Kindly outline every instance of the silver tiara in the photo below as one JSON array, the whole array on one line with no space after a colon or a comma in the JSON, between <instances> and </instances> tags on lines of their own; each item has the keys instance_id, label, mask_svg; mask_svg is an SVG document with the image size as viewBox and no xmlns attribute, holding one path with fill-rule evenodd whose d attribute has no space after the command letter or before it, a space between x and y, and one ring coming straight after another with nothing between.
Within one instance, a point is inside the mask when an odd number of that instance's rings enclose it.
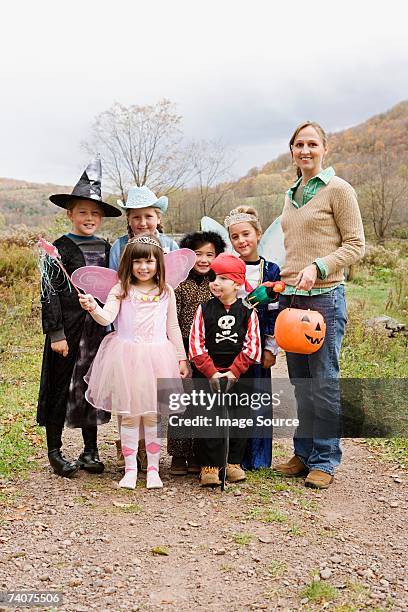
<instances>
[{"instance_id":1,"label":"silver tiara","mask_svg":"<svg viewBox=\"0 0 408 612\"><path fill-rule=\"evenodd\" d=\"M137 236L139 237L134 237L129 240L127 244L147 244L155 246L163 250L162 246L161 245L158 240L152 237L148 236Z\"/></svg>"},{"instance_id":2,"label":"silver tiara","mask_svg":"<svg viewBox=\"0 0 408 612\"><path fill-rule=\"evenodd\" d=\"M240 213L234 213L230 214L226 217L224 221L224 225L227 229L232 225L238 223L247 221L252 222L258 222L258 218L254 215L253 214L238 212Z\"/></svg>"}]
</instances>

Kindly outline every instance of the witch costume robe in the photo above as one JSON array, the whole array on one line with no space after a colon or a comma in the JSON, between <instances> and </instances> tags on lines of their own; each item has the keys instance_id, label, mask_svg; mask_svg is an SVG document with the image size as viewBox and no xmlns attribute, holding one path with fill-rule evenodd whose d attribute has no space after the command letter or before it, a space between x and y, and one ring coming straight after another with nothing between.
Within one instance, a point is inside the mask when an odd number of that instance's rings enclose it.
<instances>
[{"instance_id":1,"label":"witch costume robe","mask_svg":"<svg viewBox=\"0 0 408 612\"><path fill-rule=\"evenodd\" d=\"M42 298L42 321L43 331L46 336L43 357L37 413L37 421L41 426L47 423L74 428L90 427L108 422L111 415L103 410L97 410L88 403L85 398L86 383L83 378L92 362L102 340L109 331L94 321L90 315L80 306L76 290L70 285L60 271L53 280L54 291ZM61 260L70 276L78 268L88 265L100 265L108 268L110 245L104 240L104 253L84 253L72 239L64 235L54 242L61 256ZM63 329L69 349L66 358L51 349L50 332Z\"/></svg>"}]
</instances>

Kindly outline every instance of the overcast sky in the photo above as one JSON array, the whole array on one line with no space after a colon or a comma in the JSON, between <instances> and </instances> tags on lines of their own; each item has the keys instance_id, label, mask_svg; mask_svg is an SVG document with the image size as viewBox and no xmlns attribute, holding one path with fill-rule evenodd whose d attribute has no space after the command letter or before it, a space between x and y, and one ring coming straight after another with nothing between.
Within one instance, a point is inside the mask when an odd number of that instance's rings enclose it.
<instances>
[{"instance_id":1,"label":"overcast sky","mask_svg":"<svg viewBox=\"0 0 408 612\"><path fill-rule=\"evenodd\" d=\"M244 174L250 167L262 164L286 150L288 139L296 124L305 119L316 119L330 132L354 125L408 97L407 0L337 1L201 0L72 0L63 3L49 0L3 0L2 5L2 30L0 40L1 113L0 118L0 177L74 185L88 158L80 148L95 115L110 107L115 100L127 105L154 103L165 96L174 102L183 118L186 138L222 139L234 152L236 177Z\"/></svg>"}]
</instances>

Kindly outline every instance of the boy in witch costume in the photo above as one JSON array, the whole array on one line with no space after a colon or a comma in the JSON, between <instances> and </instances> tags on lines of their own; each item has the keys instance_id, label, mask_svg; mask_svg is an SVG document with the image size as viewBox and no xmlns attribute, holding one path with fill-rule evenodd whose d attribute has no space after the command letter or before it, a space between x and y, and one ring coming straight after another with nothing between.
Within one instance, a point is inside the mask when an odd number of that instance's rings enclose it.
<instances>
[{"instance_id":1,"label":"boy in witch costume","mask_svg":"<svg viewBox=\"0 0 408 612\"><path fill-rule=\"evenodd\" d=\"M43 331L46 336L43 357L37 415L37 422L46 428L46 434L49 462L55 473L70 478L80 467L92 473L102 473L105 467L99 458L97 446L97 425L109 421L110 415L104 411L93 408L85 399L86 384L83 378L89 367L107 330L96 323L88 313L81 308L76 291L64 278L60 272L52 280L53 290L43 292L42 303L42 319ZM51 202L67 210L67 215L72 224L72 230L55 241L62 262L70 275L78 268L87 265L108 267L110 246L105 240L94 235L99 228L104 216L113 217L122 215L118 209L102 201L101 192L101 181L102 171L100 159L95 159L87 167L71 194L58 194L50 196ZM77 461L68 461L61 453L62 442L61 438L64 424L71 428L81 428L84 444L84 449Z\"/></svg>"}]
</instances>

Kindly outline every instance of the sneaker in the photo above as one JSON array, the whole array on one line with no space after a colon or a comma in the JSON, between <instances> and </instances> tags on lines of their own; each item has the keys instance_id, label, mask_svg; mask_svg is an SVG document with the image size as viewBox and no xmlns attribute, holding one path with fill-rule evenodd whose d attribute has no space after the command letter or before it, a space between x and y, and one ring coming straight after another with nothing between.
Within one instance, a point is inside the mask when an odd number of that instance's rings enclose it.
<instances>
[{"instance_id":1,"label":"sneaker","mask_svg":"<svg viewBox=\"0 0 408 612\"><path fill-rule=\"evenodd\" d=\"M170 470L170 474L173 475L179 476L183 475L187 475L188 471L187 469L187 465L185 457L179 457L173 456L172 458Z\"/></svg>"},{"instance_id":2,"label":"sneaker","mask_svg":"<svg viewBox=\"0 0 408 612\"><path fill-rule=\"evenodd\" d=\"M246 475L240 464L228 464L227 466L226 475L226 479L231 483L238 482L242 481L246 479Z\"/></svg>"},{"instance_id":3,"label":"sneaker","mask_svg":"<svg viewBox=\"0 0 408 612\"><path fill-rule=\"evenodd\" d=\"M305 486L313 488L323 489L327 489L334 480L334 476L323 471L319 470L311 470L305 480Z\"/></svg>"},{"instance_id":4,"label":"sneaker","mask_svg":"<svg viewBox=\"0 0 408 612\"><path fill-rule=\"evenodd\" d=\"M143 439L139 440L137 458L139 469L141 472L146 473L148 465L147 460L147 455L145 445L145 441L146 440Z\"/></svg>"},{"instance_id":5,"label":"sneaker","mask_svg":"<svg viewBox=\"0 0 408 612\"><path fill-rule=\"evenodd\" d=\"M201 468L200 475L200 486L211 486L213 487L218 486L222 483L219 478L219 467L212 467L206 466Z\"/></svg>"},{"instance_id":6,"label":"sneaker","mask_svg":"<svg viewBox=\"0 0 408 612\"><path fill-rule=\"evenodd\" d=\"M272 469L286 476L302 476L307 474L309 470L301 460L295 455L288 461L286 463L278 464Z\"/></svg>"},{"instance_id":7,"label":"sneaker","mask_svg":"<svg viewBox=\"0 0 408 612\"><path fill-rule=\"evenodd\" d=\"M125 468L125 462L121 446L121 440L119 439L115 441L117 454L117 466L120 470Z\"/></svg>"}]
</instances>

